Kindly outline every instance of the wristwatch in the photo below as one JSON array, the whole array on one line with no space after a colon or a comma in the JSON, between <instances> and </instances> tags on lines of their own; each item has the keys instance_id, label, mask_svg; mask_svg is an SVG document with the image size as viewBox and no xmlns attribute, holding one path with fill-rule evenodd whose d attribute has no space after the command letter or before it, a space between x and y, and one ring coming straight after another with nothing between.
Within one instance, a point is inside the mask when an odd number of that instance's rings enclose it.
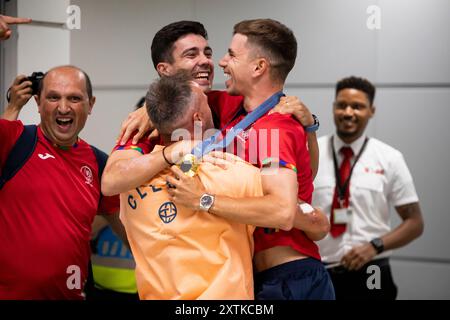
<instances>
[{"instance_id":1,"label":"wristwatch","mask_svg":"<svg viewBox=\"0 0 450 320\"><path fill-rule=\"evenodd\" d=\"M214 203L215 198L213 195L205 193L201 196L199 204L200 206L200 210L208 212Z\"/></svg>"},{"instance_id":2,"label":"wristwatch","mask_svg":"<svg viewBox=\"0 0 450 320\"><path fill-rule=\"evenodd\" d=\"M382 253L384 251L384 247L383 240L380 238L374 238L374 239L370 241L371 245L374 247L378 254Z\"/></svg>"},{"instance_id":3,"label":"wristwatch","mask_svg":"<svg viewBox=\"0 0 450 320\"><path fill-rule=\"evenodd\" d=\"M308 132L314 132L318 130L320 125L318 118L316 115L312 114L313 120L314 118L314 123L312 125L305 127L305 131Z\"/></svg>"}]
</instances>

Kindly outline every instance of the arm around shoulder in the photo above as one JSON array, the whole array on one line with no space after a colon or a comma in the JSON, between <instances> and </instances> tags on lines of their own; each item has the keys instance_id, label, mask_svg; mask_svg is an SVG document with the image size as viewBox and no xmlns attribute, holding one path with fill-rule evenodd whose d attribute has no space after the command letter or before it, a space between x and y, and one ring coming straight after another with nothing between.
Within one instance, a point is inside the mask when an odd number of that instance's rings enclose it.
<instances>
[{"instance_id":1,"label":"arm around shoulder","mask_svg":"<svg viewBox=\"0 0 450 320\"><path fill-rule=\"evenodd\" d=\"M138 187L153 177L157 173L167 166L162 158L154 153L143 155L139 152L135 150L116 150L109 157L102 176L101 185L101 190L104 195L109 196L118 194L132 189Z\"/></svg>"},{"instance_id":2,"label":"arm around shoulder","mask_svg":"<svg viewBox=\"0 0 450 320\"><path fill-rule=\"evenodd\" d=\"M261 227L281 229L287 231L293 229L295 216L297 212L297 184L295 172L290 169L282 168L264 168L262 171L262 180L264 196L260 197L233 198L222 196L217 196L210 212L222 217L243 223Z\"/></svg>"}]
</instances>

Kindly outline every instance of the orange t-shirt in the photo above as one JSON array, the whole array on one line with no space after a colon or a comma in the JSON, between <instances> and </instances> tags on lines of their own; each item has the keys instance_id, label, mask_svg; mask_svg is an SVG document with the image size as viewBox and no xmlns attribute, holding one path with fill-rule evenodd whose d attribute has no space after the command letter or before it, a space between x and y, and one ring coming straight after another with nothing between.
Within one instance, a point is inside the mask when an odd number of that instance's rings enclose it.
<instances>
[{"instance_id":1,"label":"orange t-shirt","mask_svg":"<svg viewBox=\"0 0 450 320\"><path fill-rule=\"evenodd\" d=\"M138 291L141 299L253 299L253 274L252 270L253 236L254 227L228 220L203 211L188 209L169 200L167 191L166 177L171 171L165 170L146 184L125 194L121 194L121 219L125 227L136 264L136 276ZM232 156L236 161L224 169L209 163L201 163L197 176L210 194L234 197L254 197L263 195L261 177L258 169L236 157Z\"/></svg>"}]
</instances>

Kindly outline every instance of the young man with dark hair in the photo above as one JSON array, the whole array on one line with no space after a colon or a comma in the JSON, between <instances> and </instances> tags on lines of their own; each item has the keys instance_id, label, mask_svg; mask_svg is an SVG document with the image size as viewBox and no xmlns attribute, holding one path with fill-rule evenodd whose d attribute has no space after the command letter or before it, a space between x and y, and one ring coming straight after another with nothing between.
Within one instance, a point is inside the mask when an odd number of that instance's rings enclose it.
<instances>
[{"instance_id":1,"label":"young man with dark hair","mask_svg":"<svg viewBox=\"0 0 450 320\"><path fill-rule=\"evenodd\" d=\"M207 31L201 23L194 21L178 21L165 26L156 33L152 41L151 48L151 52L153 64L156 70L159 63L162 62L174 63L175 61L173 54L175 47L174 45L177 40L189 34L198 35L208 41Z\"/></svg>"},{"instance_id":2,"label":"young man with dark hair","mask_svg":"<svg viewBox=\"0 0 450 320\"><path fill-rule=\"evenodd\" d=\"M352 76L341 80L337 83L333 109L336 134L319 138L320 158L320 167L315 182L315 189L313 203L323 208L330 218L331 230L328 236L318 243L323 260L329 265L329 270L336 292L337 299L396 299L397 287L393 281L389 263L389 257L393 249L404 246L419 236L423 230L423 220L412 177L401 153L390 146L374 138L369 138L364 131L375 112L374 100L376 88L366 79ZM390 206L394 206L403 221L398 227L391 231L389 214ZM377 269L375 281L368 280L374 273Z\"/></svg>"}]
</instances>

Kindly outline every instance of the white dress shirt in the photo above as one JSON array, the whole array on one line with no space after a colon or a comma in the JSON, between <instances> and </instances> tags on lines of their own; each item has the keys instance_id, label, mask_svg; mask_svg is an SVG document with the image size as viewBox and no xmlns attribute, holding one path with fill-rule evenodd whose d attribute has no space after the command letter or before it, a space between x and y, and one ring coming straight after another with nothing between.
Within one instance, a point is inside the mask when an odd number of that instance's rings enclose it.
<instances>
[{"instance_id":1,"label":"white dress shirt","mask_svg":"<svg viewBox=\"0 0 450 320\"><path fill-rule=\"evenodd\" d=\"M418 202L418 198L410 172L402 155L399 151L384 143L374 138L370 138L360 158L354 167L350 181L350 202L349 207L353 209L344 234L334 239L330 234L318 243L323 261L329 263L339 262L344 255L352 248L384 235L390 231L390 206L398 206ZM331 136L325 136L318 139L319 149L319 169L314 182L313 205L322 208L329 218L336 183L331 144ZM333 140L339 167L344 158L339 151L342 146L351 146L354 155L351 161L352 165L363 145L366 136L364 135L350 145L346 144L335 134ZM375 258L387 257L392 252L388 251L383 253Z\"/></svg>"}]
</instances>

